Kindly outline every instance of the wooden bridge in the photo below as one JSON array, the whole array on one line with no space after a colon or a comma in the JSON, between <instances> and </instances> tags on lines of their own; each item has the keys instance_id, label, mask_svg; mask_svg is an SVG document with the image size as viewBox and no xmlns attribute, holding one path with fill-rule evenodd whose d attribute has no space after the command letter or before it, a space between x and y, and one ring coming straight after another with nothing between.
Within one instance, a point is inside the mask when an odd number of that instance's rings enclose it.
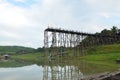
<instances>
[{"instance_id":1,"label":"wooden bridge","mask_svg":"<svg viewBox=\"0 0 120 80\"><path fill-rule=\"evenodd\" d=\"M91 48L95 46L101 45L110 44L116 43L116 41L120 40L120 37L117 35L109 36L111 35L106 35L94 34L81 32L70 30L66 30L58 28L47 28L46 30L45 28L44 35L44 46L46 50L46 54L48 51L50 55L55 55L65 53L68 51L64 49L68 49L71 50L72 54L75 56L77 56L84 55L85 51L84 50L89 47L91 47ZM47 53L46 55L48 55Z\"/></svg>"}]
</instances>

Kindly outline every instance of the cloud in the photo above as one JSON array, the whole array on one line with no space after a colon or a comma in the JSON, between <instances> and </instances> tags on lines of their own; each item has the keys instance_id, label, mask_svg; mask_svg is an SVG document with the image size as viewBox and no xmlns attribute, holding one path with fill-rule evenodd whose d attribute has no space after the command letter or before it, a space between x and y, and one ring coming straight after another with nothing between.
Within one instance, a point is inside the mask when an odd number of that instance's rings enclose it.
<instances>
[{"instance_id":1,"label":"cloud","mask_svg":"<svg viewBox=\"0 0 120 80\"><path fill-rule=\"evenodd\" d=\"M87 0L85 1L91 5L95 5L98 1L99 0Z\"/></svg>"},{"instance_id":2,"label":"cloud","mask_svg":"<svg viewBox=\"0 0 120 80\"><path fill-rule=\"evenodd\" d=\"M20 2L25 3L23 4L27 6L21 6L16 4L14 5L13 3L6 0L1 0L0 3L0 37L4 38L2 39L4 40L0 42L0 46L2 44L12 45L17 45L28 46L36 48L42 46L43 46L44 34L44 29L48 27L48 25L51 27L59 27L71 30L71 29L74 30L88 32L94 32L92 33L99 32L105 28L109 28L114 25L120 26L120 21L119 23L120 16L120 12L119 7L120 7L119 3L120 1L118 0L115 1L111 0L73 0L75 1L71 0L69 2L66 0L31 0L35 3L29 2L28 1L30 0L14 0L14 1L19 3ZM31 3L28 5L26 4Z\"/></svg>"},{"instance_id":3,"label":"cloud","mask_svg":"<svg viewBox=\"0 0 120 80\"><path fill-rule=\"evenodd\" d=\"M101 15L101 16L106 18L110 18L110 14L108 13L103 12L99 14Z\"/></svg>"},{"instance_id":4,"label":"cloud","mask_svg":"<svg viewBox=\"0 0 120 80\"><path fill-rule=\"evenodd\" d=\"M22 26L28 24L28 21L24 15L25 9L15 6L11 5L10 3L4 2L0 4L0 12L1 10L0 15L0 24L8 26L7 25L10 27L16 27L14 28L19 27L24 27Z\"/></svg>"},{"instance_id":5,"label":"cloud","mask_svg":"<svg viewBox=\"0 0 120 80\"><path fill-rule=\"evenodd\" d=\"M120 7L119 2L120 4L120 0L112 1L114 0L85 0L85 1L89 6L90 7L96 11L100 11L98 12L103 11L105 11L110 13L114 12L112 13L116 12L115 13L120 11L118 8Z\"/></svg>"},{"instance_id":6,"label":"cloud","mask_svg":"<svg viewBox=\"0 0 120 80\"><path fill-rule=\"evenodd\" d=\"M15 39L20 37L14 33L5 31L1 31L0 34L2 36L11 38L15 38Z\"/></svg>"}]
</instances>

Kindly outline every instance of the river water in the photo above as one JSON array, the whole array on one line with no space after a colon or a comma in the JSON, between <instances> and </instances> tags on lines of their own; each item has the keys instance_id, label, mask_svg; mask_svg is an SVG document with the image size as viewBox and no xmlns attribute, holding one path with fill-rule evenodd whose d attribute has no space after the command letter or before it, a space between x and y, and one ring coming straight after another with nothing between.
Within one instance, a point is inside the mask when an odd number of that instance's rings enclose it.
<instances>
[{"instance_id":1,"label":"river water","mask_svg":"<svg viewBox=\"0 0 120 80\"><path fill-rule=\"evenodd\" d=\"M73 66L46 66L48 65L44 66L39 66L35 64L27 66L12 68L0 68L0 80L79 80L83 78L83 74L81 72L78 68L79 67Z\"/></svg>"},{"instance_id":2,"label":"river water","mask_svg":"<svg viewBox=\"0 0 120 80\"><path fill-rule=\"evenodd\" d=\"M95 74L107 72L112 71L114 71L120 68L120 66L116 64L113 65L112 63L108 63L104 61L102 62L100 61L96 62L94 61L90 62L92 61L78 60L70 59L67 61L62 60L60 61L61 60L57 61L55 60L48 62L50 61L44 61L44 63L43 64L35 63L29 63L29 62L27 63L23 61L21 62L16 61L16 62L9 60L12 62L10 63L9 61L5 62L1 62L0 66L1 65L2 65L4 66L3 67L1 66L0 69L0 80L80 80L84 78ZM18 64L23 64L22 66L18 67L15 66ZM12 64L15 63L14 65L10 67L11 66L7 66L11 64ZM3 65L3 63L7 65ZM28 66L25 66L26 65Z\"/></svg>"}]
</instances>

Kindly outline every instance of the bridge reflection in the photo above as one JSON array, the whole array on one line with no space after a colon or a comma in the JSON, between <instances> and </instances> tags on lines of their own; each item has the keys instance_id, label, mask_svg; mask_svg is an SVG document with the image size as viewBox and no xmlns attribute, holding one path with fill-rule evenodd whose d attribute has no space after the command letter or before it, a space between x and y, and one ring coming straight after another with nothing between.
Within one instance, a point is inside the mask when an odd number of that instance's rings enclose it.
<instances>
[{"instance_id":1,"label":"bridge reflection","mask_svg":"<svg viewBox=\"0 0 120 80\"><path fill-rule=\"evenodd\" d=\"M43 80L79 80L83 79L83 75L77 66L58 66L60 65L56 66L49 66L45 65L43 71Z\"/></svg>"}]
</instances>

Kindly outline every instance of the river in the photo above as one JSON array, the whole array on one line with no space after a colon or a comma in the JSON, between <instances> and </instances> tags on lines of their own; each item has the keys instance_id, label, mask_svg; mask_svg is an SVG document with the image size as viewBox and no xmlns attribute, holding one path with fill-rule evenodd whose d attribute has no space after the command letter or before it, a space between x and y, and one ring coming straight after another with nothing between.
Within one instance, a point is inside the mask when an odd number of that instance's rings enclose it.
<instances>
[{"instance_id":1,"label":"river","mask_svg":"<svg viewBox=\"0 0 120 80\"><path fill-rule=\"evenodd\" d=\"M36 63L32 64L28 62L28 65L27 62L21 61L10 60L5 62L1 62L0 73L0 80L80 80L84 78L85 77L96 74L100 73L116 71L118 68L119 70L119 65L116 64L111 62L110 64L110 62L100 61L93 61L77 60L70 59L66 61L63 60L59 61L54 60L49 62L50 61L44 61L44 63L42 64ZM19 64L21 65L18 65Z\"/></svg>"},{"instance_id":2,"label":"river","mask_svg":"<svg viewBox=\"0 0 120 80\"><path fill-rule=\"evenodd\" d=\"M83 75L79 69L75 66L46 66L48 65L44 66L39 66L35 64L32 65L20 67L10 68L0 68L0 80L79 80L83 78Z\"/></svg>"}]
</instances>

